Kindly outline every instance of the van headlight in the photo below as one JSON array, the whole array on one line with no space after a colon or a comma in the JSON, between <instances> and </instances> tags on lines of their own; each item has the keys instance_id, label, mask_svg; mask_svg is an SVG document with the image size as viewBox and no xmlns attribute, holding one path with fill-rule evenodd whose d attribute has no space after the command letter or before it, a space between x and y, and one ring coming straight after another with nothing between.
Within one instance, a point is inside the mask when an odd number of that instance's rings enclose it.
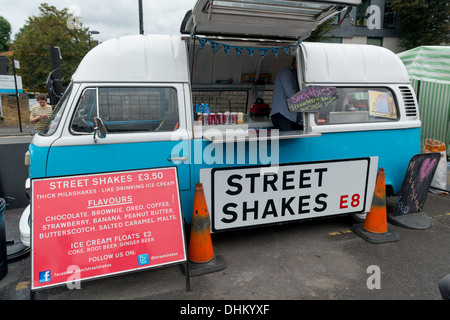
<instances>
[{"instance_id":1,"label":"van headlight","mask_svg":"<svg viewBox=\"0 0 450 320\"><path fill-rule=\"evenodd\" d=\"M30 153L28 150L25 154L25 165L28 166L30 165Z\"/></svg>"}]
</instances>

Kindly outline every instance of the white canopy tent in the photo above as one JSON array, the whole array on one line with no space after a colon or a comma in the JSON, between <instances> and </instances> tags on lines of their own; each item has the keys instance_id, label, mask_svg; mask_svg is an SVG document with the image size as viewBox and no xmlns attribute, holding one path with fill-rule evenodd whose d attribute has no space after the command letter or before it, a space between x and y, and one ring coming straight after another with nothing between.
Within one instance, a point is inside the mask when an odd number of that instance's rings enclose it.
<instances>
[{"instance_id":1,"label":"white canopy tent","mask_svg":"<svg viewBox=\"0 0 450 320\"><path fill-rule=\"evenodd\" d=\"M444 142L446 146L447 155L450 155L449 145L450 137L450 46L422 46L397 54L403 62L407 70L417 97L422 125L421 144L423 149L425 139L429 138L438 140Z\"/></svg>"}]
</instances>

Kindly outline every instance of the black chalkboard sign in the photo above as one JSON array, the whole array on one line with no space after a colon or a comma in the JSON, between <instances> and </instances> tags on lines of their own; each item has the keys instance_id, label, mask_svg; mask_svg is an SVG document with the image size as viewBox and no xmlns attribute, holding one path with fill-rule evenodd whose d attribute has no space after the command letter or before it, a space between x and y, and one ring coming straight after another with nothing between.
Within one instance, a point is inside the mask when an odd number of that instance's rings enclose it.
<instances>
[{"instance_id":1,"label":"black chalkboard sign","mask_svg":"<svg viewBox=\"0 0 450 320\"><path fill-rule=\"evenodd\" d=\"M298 92L293 96L287 100L288 107L290 111L295 112L318 112L322 108L328 106L332 102L338 98L337 90L336 87L326 86L309 86L304 89Z\"/></svg>"},{"instance_id":2,"label":"black chalkboard sign","mask_svg":"<svg viewBox=\"0 0 450 320\"><path fill-rule=\"evenodd\" d=\"M440 153L426 153L422 154L414 155L410 161L400 192L397 199L393 216L400 216L413 213L417 213L421 211L423 207L435 172L437 167L440 156Z\"/></svg>"}]
</instances>

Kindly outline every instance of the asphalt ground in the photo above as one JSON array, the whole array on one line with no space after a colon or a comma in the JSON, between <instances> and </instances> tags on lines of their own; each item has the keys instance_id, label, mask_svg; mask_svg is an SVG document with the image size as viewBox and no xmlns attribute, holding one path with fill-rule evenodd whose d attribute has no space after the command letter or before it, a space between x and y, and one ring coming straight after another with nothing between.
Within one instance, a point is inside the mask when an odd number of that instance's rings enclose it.
<instances>
[{"instance_id":1,"label":"asphalt ground","mask_svg":"<svg viewBox=\"0 0 450 320\"><path fill-rule=\"evenodd\" d=\"M31 136L34 134L33 131L34 125L29 123L26 123L21 126L18 123L17 126L4 126L0 120L0 136Z\"/></svg>"},{"instance_id":2,"label":"asphalt ground","mask_svg":"<svg viewBox=\"0 0 450 320\"><path fill-rule=\"evenodd\" d=\"M24 124L21 129L19 126L15 127L8 127L2 126L0 120L0 145L6 144L25 143L30 143L32 140L34 134L33 129L35 127L29 124Z\"/></svg>"},{"instance_id":3,"label":"asphalt ground","mask_svg":"<svg viewBox=\"0 0 450 320\"><path fill-rule=\"evenodd\" d=\"M350 228L354 222L350 217L337 217L289 224L213 234L212 238L215 254L223 257L227 265L224 270L190 278L190 291L186 291L186 280L178 265L114 276L80 283L80 289L69 289L65 286L43 289L34 292L34 300L174 300L193 301L216 300L222 301L237 300L442 300L437 284L441 278L450 273L450 195L429 193L423 210L432 220L431 228L424 230L414 230L388 224L389 230L398 233L400 240L392 243L372 244L352 232ZM30 253L8 263L8 274L0 282L0 300L29 300L31 296L30 282L31 278ZM5 210L7 239L18 239L18 223L22 209ZM374 266L380 270L379 288L368 288ZM388 198L387 209L392 211L395 198Z\"/></svg>"},{"instance_id":4,"label":"asphalt ground","mask_svg":"<svg viewBox=\"0 0 450 320\"><path fill-rule=\"evenodd\" d=\"M212 239L215 253L223 257L227 265L225 270L190 278L190 291L186 291L186 279L178 265L81 282L80 289L72 289L62 286L31 292L31 258L29 253L8 262L8 273L0 282L0 301L39 300L155 300L151 305L154 310L161 307L179 316L186 306L206 306L212 301L218 315L223 315L231 303L251 303L253 307L268 304L272 311L297 309L295 301L336 300L379 300L438 301L442 300L438 287L439 280L450 273L450 195L429 192L423 210L430 218L433 226L425 230L413 230L388 224L389 230L398 233L400 240L393 243L371 244L350 230L355 221L350 217L338 217L213 234ZM19 239L18 224L23 208L7 209L5 213L7 240ZM393 212L396 198L387 198L387 212ZM379 287L372 288L374 271L379 270ZM17 139L28 139L27 134L19 135L12 132L12 143ZM3 133L3 139L9 139L9 133Z\"/></svg>"}]
</instances>

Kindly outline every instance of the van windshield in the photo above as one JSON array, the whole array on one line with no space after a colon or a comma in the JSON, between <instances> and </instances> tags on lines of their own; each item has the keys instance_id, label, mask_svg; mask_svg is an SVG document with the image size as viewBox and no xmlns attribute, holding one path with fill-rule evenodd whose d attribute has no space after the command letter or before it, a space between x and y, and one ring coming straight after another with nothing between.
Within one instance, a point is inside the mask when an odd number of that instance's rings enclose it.
<instances>
[{"instance_id":1,"label":"van windshield","mask_svg":"<svg viewBox=\"0 0 450 320\"><path fill-rule=\"evenodd\" d=\"M71 83L64 93L63 95L55 107L51 115L48 119L42 130L38 134L44 136L49 136L55 133L56 129L57 129L63 114L64 110L73 87Z\"/></svg>"}]
</instances>

